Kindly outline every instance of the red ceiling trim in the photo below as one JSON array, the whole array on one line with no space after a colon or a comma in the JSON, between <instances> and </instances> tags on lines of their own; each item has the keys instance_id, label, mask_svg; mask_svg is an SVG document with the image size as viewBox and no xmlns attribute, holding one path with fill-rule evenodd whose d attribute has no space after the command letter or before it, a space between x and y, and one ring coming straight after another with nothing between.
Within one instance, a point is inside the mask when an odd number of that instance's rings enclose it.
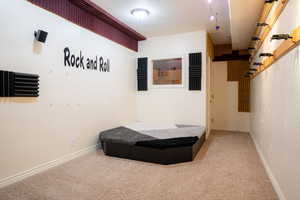
<instances>
[{"instance_id":1,"label":"red ceiling trim","mask_svg":"<svg viewBox=\"0 0 300 200\"><path fill-rule=\"evenodd\" d=\"M127 25L122 22L107 12L103 9L98 6L94 3L89 0L68 0L70 1L79 7L87 11L88 12L93 14L99 18L115 27L122 31L126 33L130 36L134 38L139 41L147 39L145 37L134 30Z\"/></svg>"},{"instance_id":2,"label":"red ceiling trim","mask_svg":"<svg viewBox=\"0 0 300 200\"><path fill-rule=\"evenodd\" d=\"M138 51L138 41L145 40L146 38L132 29L131 28L114 17L98 6L93 3L89 0L27 0L34 4L58 15L80 26L96 33L135 51Z\"/></svg>"}]
</instances>

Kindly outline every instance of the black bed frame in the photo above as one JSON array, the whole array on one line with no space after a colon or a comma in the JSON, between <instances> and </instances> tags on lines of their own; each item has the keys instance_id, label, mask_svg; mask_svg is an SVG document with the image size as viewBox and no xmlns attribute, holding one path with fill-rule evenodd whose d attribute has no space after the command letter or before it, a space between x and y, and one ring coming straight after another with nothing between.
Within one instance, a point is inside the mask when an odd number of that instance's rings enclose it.
<instances>
[{"instance_id":1,"label":"black bed frame","mask_svg":"<svg viewBox=\"0 0 300 200\"><path fill-rule=\"evenodd\" d=\"M146 147L131 145L124 144L113 142L106 142L102 143L102 147L105 155L116 157L129 159L141 161L161 164L165 165L193 161L193 160L202 146L205 141L206 136L205 132L198 140L195 144L191 146L181 147L176 147L161 149Z\"/></svg>"}]
</instances>

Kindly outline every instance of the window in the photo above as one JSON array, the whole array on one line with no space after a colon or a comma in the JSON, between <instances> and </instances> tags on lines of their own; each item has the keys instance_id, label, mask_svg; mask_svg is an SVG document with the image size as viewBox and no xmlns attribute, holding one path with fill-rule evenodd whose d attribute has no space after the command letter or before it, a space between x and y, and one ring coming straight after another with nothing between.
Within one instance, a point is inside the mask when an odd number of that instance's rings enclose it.
<instances>
[{"instance_id":1,"label":"window","mask_svg":"<svg viewBox=\"0 0 300 200\"><path fill-rule=\"evenodd\" d=\"M153 60L153 85L181 85L182 83L182 58L176 58L172 59Z\"/></svg>"}]
</instances>

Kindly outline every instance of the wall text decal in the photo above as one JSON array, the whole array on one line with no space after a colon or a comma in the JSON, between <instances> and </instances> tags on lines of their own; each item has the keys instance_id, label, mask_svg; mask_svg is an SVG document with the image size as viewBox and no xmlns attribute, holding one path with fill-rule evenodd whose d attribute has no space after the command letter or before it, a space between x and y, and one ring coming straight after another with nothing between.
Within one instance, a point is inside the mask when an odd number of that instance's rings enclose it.
<instances>
[{"instance_id":1,"label":"wall text decal","mask_svg":"<svg viewBox=\"0 0 300 200\"><path fill-rule=\"evenodd\" d=\"M110 61L109 59L105 59L101 56L99 57L96 55L94 59L90 58L86 58L86 60L83 58L85 58L82 53L82 51L81 50L79 55L76 55L71 53L69 48L67 47L65 48L64 49L64 65L69 67L73 67L80 68L84 70L86 69L89 70L93 70L103 72L110 72Z\"/></svg>"}]
</instances>

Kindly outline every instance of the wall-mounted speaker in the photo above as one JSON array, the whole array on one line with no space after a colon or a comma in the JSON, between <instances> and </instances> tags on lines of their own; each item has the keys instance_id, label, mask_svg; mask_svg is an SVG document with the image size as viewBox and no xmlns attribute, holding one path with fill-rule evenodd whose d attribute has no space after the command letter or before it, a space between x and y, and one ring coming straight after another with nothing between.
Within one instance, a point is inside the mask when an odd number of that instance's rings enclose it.
<instances>
[{"instance_id":1,"label":"wall-mounted speaker","mask_svg":"<svg viewBox=\"0 0 300 200\"><path fill-rule=\"evenodd\" d=\"M40 42L45 43L47 38L48 33L42 30L37 30L39 31L35 31L34 34L36 40Z\"/></svg>"},{"instance_id":2,"label":"wall-mounted speaker","mask_svg":"<svg viewBox=\"0 0 300 200\"><path fill-rule=\"evenodd\" d=\"M15 72L3 71L0 70L0 97L38 97L39 95L39 77L38 75L30 74L19 73Z\"/></svg>"}]
</instances>

